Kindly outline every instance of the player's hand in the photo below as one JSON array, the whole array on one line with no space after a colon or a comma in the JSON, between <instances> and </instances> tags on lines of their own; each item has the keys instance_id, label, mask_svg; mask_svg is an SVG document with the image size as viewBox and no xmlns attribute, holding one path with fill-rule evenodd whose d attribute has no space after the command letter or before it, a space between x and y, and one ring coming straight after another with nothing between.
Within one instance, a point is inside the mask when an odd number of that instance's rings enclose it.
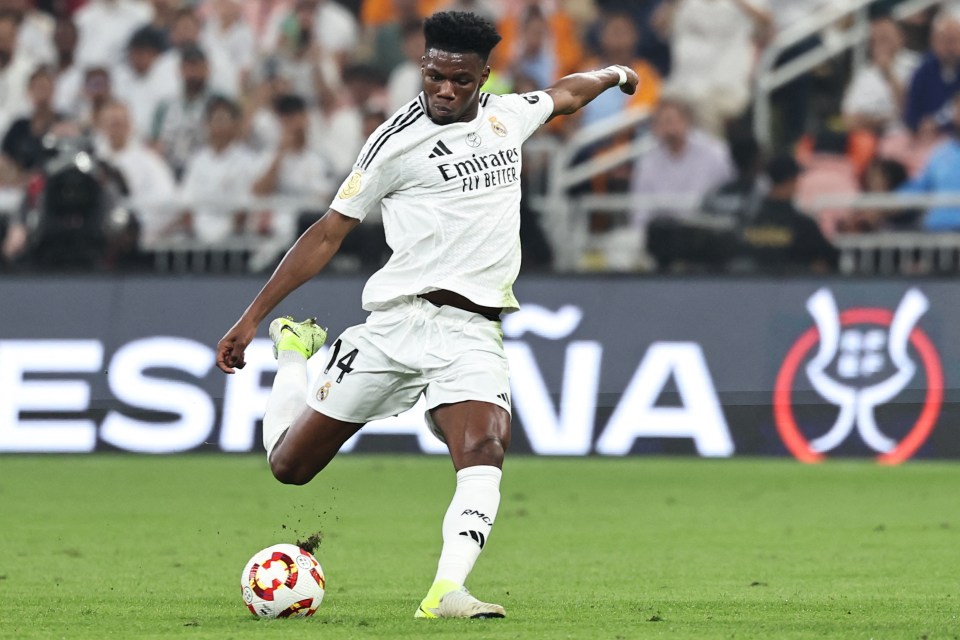
<instances>
[{"instance_id":1,"label":"player's hand","mask_svg":"<svg viewBox=\"0 0 960 640\"><path fill-rule=\"evenodd\" d=\"M622 92L628 95L633 95L636 91L640 82L638 74L630 67L623 65L617 65L626 72L627 80L620 88Z\"/></svg>"},{"instance_id":2,"label":"player's hand","mask_svg":"<svg viewBox=\"0 0 960 640\"><path fill-rule=\"evenodd\" d=\"M257 326L246 321L242 317L218 342L216 364L221 370L228 374L234 374L236 369L245 367L244 355L245 349L253 339L256 333Z\"/></svg>"}]
</instances>

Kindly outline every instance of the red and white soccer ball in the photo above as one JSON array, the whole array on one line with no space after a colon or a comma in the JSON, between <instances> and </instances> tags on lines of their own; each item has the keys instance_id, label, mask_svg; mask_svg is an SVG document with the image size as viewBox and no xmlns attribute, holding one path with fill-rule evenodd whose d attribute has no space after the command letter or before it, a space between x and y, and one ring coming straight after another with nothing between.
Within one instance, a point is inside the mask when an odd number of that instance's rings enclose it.
<instances>
[{"instance_id":1,"label":"red and white soccer ball","mask_svg":"<svg viewBox=\"0 0 960 640\"><path fill-rule=\"evenodd\" d=\"M259 551L249 560L241 575L241 592L245 604L254 615L270 618L313 615L321 604L325 591L325 578L320 564L311 553L292 544L277 544Z\"/></svg>"}]
</instances>

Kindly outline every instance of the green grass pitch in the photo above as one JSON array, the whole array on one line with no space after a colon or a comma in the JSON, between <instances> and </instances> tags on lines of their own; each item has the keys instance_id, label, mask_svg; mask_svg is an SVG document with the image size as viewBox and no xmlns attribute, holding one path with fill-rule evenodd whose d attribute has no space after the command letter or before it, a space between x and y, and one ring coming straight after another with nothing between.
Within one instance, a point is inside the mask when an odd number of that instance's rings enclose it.
<instances>
[{"instance_id":1,"label":"green grass pitch","mask_svg":"<svg viewBox=\"0 0 960 640\"><path fill-rule=\"evenodd\" d=\"M455 481L448 460L423 456L343 456L307 487L284 487L271 479L262 456L161 456L93 455L84 457L0 457L0 638L476 638L579 638L616 640L623 638L959 638L960 627L960 464L912 463L895 469L858 461L805 466L786 460L604 459L508 459L497 526L468 584L477 596L504 604L506 620L414 620L412 615L434 574L441 520ZM318 530L326 536L317 553L328 577L328 594L315 618L257 621L241 604L238 574L253 551Z\"/></svg>"}]
</instances>

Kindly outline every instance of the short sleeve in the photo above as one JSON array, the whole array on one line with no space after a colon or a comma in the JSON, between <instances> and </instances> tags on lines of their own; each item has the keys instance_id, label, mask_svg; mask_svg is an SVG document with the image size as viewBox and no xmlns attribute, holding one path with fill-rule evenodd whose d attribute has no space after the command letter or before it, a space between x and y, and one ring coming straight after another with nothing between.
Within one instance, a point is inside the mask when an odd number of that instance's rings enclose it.
<instances>
[{"instance_id":1,"label":"short sleeve","mask_svg":"<svg viewBox=\"0 0 960 640\"><path fill-rule=\"evenodd\" d=\"M542 90L521 94L508 94L500 97L506 107L515 113L519 118L523 140L529 137L553 115L554 105L551 96Z\"/></svg>"},{"instance_id":2,"label":"short sleeve","mask_svg":"<svg viewBox=\"0 0 960 640\"><path fill-rule=\"evenodd\" d=\"M376 131L364 148L350 175L344 180L331 204L330 208L344 215L362 221L370 212L379 208L381 201L399 186L401 165L399 159L373 147L378 153L367 163L368 148L377 136Z\"/></svg>"}]
</instances>

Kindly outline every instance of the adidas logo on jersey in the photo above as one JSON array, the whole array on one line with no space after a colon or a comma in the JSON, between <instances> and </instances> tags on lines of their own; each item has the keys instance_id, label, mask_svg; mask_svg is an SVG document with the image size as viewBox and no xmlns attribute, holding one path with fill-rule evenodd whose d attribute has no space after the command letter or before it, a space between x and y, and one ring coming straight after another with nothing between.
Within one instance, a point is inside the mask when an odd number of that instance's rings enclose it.
<instances>
[{"instance_id":1,"label":"adidas logo on jersey","mask_svg":"<svg viewBox=\"0 0 960 640\"><path fill-rule=\"evenodd\" d=\"M450 155L452 155L453 152L446 146L442 140L439 140L432 150L432 153L427 157L431 158L435 158Z\"/></svg>"}]
</instances>

